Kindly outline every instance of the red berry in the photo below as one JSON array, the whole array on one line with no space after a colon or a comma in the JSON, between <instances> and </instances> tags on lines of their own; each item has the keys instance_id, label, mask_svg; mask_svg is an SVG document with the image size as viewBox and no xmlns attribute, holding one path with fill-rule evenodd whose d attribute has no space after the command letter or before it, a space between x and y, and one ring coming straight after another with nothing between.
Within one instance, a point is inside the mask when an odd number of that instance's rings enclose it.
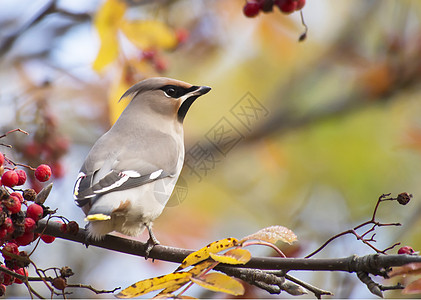
<instances>
[{"instance_id":1,"label":"red berry","mask_svg":"<svg viewBox=\"0 0 421 300\"><path fill-rule=\"evenodd\" d=\"M10 170L6 172L5 172L1 178L2 183L3 185L8 187L12 187L17 185L19 181L19 177L17 173L15 171L11 170Z\"/></svg>"},{"instance_id":2,"label":"red berry","mask_svg":"<svg viewBox=\"0 0 421 300\"><path fill-rule=\"evenodd\" d=\"M41 238L44 242L48 244L54 242L55 238L54 236L45 235L41 235Z\"/></svg>"},{"instance_id":3,"label":"red berry","mask_svg":"<svg viewBox=\"0 0 421 300\"><path fill-rule=\"evenodd\" d=\"M15 198L19 199L20 202L23 202L24 200L23 195L20 193L16 192L12 192L10 195L11 197L15 197Z\"/></svg>"},{"instance_id":4,"label":"red berry","mask_svg":"<svg viewBox=\"0 0 421 300\"><path fill-rule=\"evenodd\" d=\"M28 272L26 268L20 268L15 271L15 272L26 277L28 277ZM24 283L20 280L21 279L16 278L15 279L15 283L20 284Z\"/></svg>"},{"instance_id":5,"label":"red berry","mask_svg":"<svg viewBox=\"0 0 421 300\"><path fill-rule=\"evenodd\" d=\"M253 17L257 16L259 12L262 7L260 3L255 1L249 1L251 2L247 2L243 8L243 12L245 16L249 17Z\"/></svg>"},{"instance_id":6,"label":"red berry","mask_svg":"<svg viewBox=\"0 0 421 300\"><path fill-rule=\"evenodd\" d=\"M0 166L2 166L4 162L5 158L4 160L4 156L0 151Z\"/></svg>"},{"instance_id":7,"label":"red berry","mask_svg":"<svg viewBox=\"0 0 421 300\"><path fill-rule=\"evenodd\" d=\"M52 172L51 173L51 169L48 165L42 164L40 166L39 165L35 171L35 175L36 179L40 181L40 182L44 182L49 180Z\"/></svg>"},{"instance_id":8,"label":"red berry","mask_svg":"<svg viewBox=\"0 0 421 300\"><path fill-rule=\"evenodd\" d=\"M296 10L300 10L305 6L306 0L297 0L296 3Z\"/></svg>"},{"instance_id":9,"label":"red berry","mask_svg":"<svg viewBox=\"0 0 421 300\"><path fill-rule=\"evenodd\" d=\"M297 2L293 0L277 0L276 2L275 0L275 5L277 5L282 12L287 14L291 13L295 11L297 7Z\"/></svg>"},{"instance_id":10,"label":"red berry","mask_svg":"<svg viewBox=\"0 0 421 300\"><path fill-rule=\"evenodd\" d=\"M15 243L9 242L5 244L3 248L3 251L14 254L19 255L18 245ZM6 254L2 253L2 257L3 256L5 260L9 260L13 258L11 257Z\"/></svg>"},{"instance_id":11,"label":"red berry","mask_svg":"<svg viewBox=\"0 0 421 300\"><path fill-rule=\"evenodd\" d=\"M33 232L35 230L36 226L36 222L31 218L27 218L29 217L25 218L24 226L25 228L25 233L29 232Z\"/></svg>"},{"instance_id":12,"label":"red berry","mask_svg":"<svg viewBox=\"0 0 421 300\"><path fill-rule=\"evenodd\" d=\"M23 151L26 156L30 158L33 158L38 157L41 151L40 145L35 142L30 142L32 143L27 144L24 149Z\"/></svg>"},{"instance_id":13,"label":"red berry","mask_svg":"<svg viewBox=\"0 0 421 300\"><path fill-rule=\"evenodd\" d=\"M13 223L11 218L7 217L4 222L2 226L1 225L2 229L6 229L7 234L8 233L12 233L14 230L14 228Z\"/></svg>"},{"instance_id":14,"label":"red berry","mask_svg":"<svg viewBox=\"0 0 421 300\"><path fill-rule=\"evenodd\" d=\"M19 197L15 195L10 195L10 197L6 200L3 201L3 203L7 208L10 212L10 213L14 214L20 211L21 209L21 202Z\"/></svg>"},{"instance_id":15,"label":"red berry","mask_svg":"<svg viewBox=\"0 0 421 300\"><path fill-rule=\"evenodd\" d=\"M69 140L65 137L57 137L55 141L55 148L54 150L59 154L63 154L67 152L69 148Z\"/></svg>"},{"instance_id":16,"label":"red berry","mask_svg":"<svg viewBox=\"0 0 421 300\"><path fill-rule=\"evenodd\" d=\"M52 173L54 176L54 177L58 179L64 177L65 173L64 167L62 163L59 162L52 164L51 170L52 168Z\"/></svg>"},{"instance_id":17,"label":"red berry","mask_svg":"<svg viewBox=\"0 0 421 300\"><path fill-rule=\"evenodd\" d=\"M64 233L68 232L67 231L67 224L63 223L60 227L60 231Z\"/></svg>"},{"instance_id":18,"label":"red berry","mask_svg":"<svg viewBox=\"0 0 421 300\"><path fill-rule=\"evenodd\" d=\"M177 40L179 44L183 43L187 40L189 36L189 32L188 30L183 28L180 28L176 30L175 35Z\"/></svg>"},{"instance_id":19,"label":"red berry","mask_svg":"<svg viewBox=\"0 0 421 300\"><path fill-rule=\"evenodd\" d=\"M0 228L0 239L2 239L6 237L7 233L7 229L5 228ZM1 244L3 241L0 241Z\"/></svg>"},{"instance_id":20,"label":"red berry","mask_svg":"<svg viewBox=\"0 0 421 300\"><path fill-rule=\"evenodd\" d=\"M415 253L414 249L412 247L408 246L404 246L402 247L398 250L398 254L407 254L411 255Z\"/></svg>"},{"instance_id":21,"label":"red berry","mask_svg":"<svg viewBox=\"0 0 421 300\"><path fill-rule=\"evenodd\" d=\"M153 60L155 58L157 51L153 49L148 49L150 50L144 50L142 53L143 58L147 60Z\"/></svg>"},{"instance_id":22,"label":"red berry","mask_svg":"<svg viewBox=\"0 0 421 300\"><path fill-rule=\"evenodd\" d=\"M24 170L18 169L19 170L16 170L17 175L18 173L18 184L16 185L22 185L26 182L27 176L26 172Z\"/></svg>"},{"instance_id":23,"label":"red berry","mask_svg":"<svg viewBox=\"0 0 421 300\"><path fill-rule=\"evenodd\" d=\"M1 277L3 277L3 284L6 286L10 285L14 283L15 277L12 276L6 273L2 272L1 273ZM6 266L2 264L1 266L4 268L9 269L10 271L10 269L6 267Z\"/></svg>"},{"instance_id":24,"label":"red berry","mask_svg":"<svg viewBox=\"0 0 421 300\"><path fill-rule=\"evenodd\" d=\"M33 242L34 238L34 232L25 232L24 234L16 238L15 239L16 243L20 246L24 246L28 245Z\"/></svg>"},{"instance_id":25,"label":"red berry","mask_svg":"<svg viewBox=\"0 0 421 300\"><path fill-rule=\"evenodd\" d=\"M31 204L27 209L26 216L29 218L31 218L36 222L43 217L43 208L39 205L35 203L33 204Z\"/></svg>"},{"instance_id":26,"label":"red berry","mask_svg":"<svg viewBox=\"0 0 421 300\"><path fill-rule=\"evenodd\" d=\"M155 58L154 64L155 70L158 72L165 72L168 68L168 63L162 58L157 58L156 60Z\"/></svg>"}]
</instances>

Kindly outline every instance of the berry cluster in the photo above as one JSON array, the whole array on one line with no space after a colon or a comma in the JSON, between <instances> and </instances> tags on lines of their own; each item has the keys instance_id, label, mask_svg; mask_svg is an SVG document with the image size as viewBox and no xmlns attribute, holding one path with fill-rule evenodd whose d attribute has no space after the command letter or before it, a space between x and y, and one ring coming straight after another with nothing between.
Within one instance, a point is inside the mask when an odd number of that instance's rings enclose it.
<instances>
[{"instance_id":1,"label":"berry cluster","mask_svg":"<svg viewBox=\"0 0 421 300\"><path fill-rule=\"evenodd\" d=\"M29 264L21 259L15 257L27 257L26 251L19 251L18 247L28 245L38 238L39 234L35 233L36 226L36 222L48 214L48 208L44 207L42 203L37 202L37 194L34 189L18 190L13 187L25 184L27 177L27 173L21 169L14 170L15 164L0 153L0 173L1 177L0 182L0 249L4 259L4 263L3 267L22 275L27 276L28 272L26 268ZM48 165L42 164L34 171L34 177L41 182L49 181L51 174L51 170ZM7 285L15 283L22 283L22 281L4 272L0 272L0 294L4 294ZM49 243L53 242L55 238L47 235L41 235L40 237L44 242ZM22 211L22 207L27 207L26 211ZM5 167L5 163L9 164Z\"/></svg>"},{"instance_id":2,"label":"berry cluster","mask_svg":"<svg viewBox=\"0 0 421 300\"><path fill-rule=\"evenodd\" d=\"M168 69L168 62L165 58L161 50L155 47L150 47L141 51L136 61L136 62L126 65L123 71L124 80L129 86L144 78L138 78L139 73L144 73L144 69L138 66L143 66L148 65L152 67L155 72L160 73L165 73ZM189 31L183 28L179 28L174 31L174 35L176 40L176 48L182 45L189 39ZM140 60L141 64L137 64Z\"/></svg>"},{"instance_id":3,"label":"berry cluster","mask_svg":"<svg viewBox=\"0 0 421 300\"><path fill-rule=\"evenodd\" d=\"M58 129L58 121L56 117L47 111L47 107L39 110L39 114L41 115L40 122L33 136L33 139L28 142L27 139L17 139L13 141L14 149L23 156L19 158L31 165L40 165L44 163L49 165L51 169L50 171L52 176L57 179L63 177L65 173L63 165L61 161L63 156L68 152L70 141L60 133ZM28 180L32 188L39 192L42 188L40 182L44 181L33 176L37 174L28 174Z\"/></svg>"},{"instance_id":4,"label":"berry cluster","mask_svg":"<svg viewBox=\"0 0 421 300\"><path fill-rule=\"evenodd\" d=\"M17 259L17 257L27 257L26 251L19 251L18 247L28 245L38 238L39 235L35 232L37 221L42 218L48 213L48 209L42 205L35 203L30 204L28 203L36 200L36 192L31 189L24 190L22 193L15 191L10 193L4 188L0 188L0 244L1 250L4 260L4 265L1 266L20 274L27 276L28 272L26 268L28 264L27 260ZM22 281L0 271L0 293L5 292L5 286L15 283L22 283ZM49 243L53 242L55 238L47 235L41 235L40 237L44 242ZM21 210L22 206L27 206L26 212Z\"/></svg>"},{"instance_id":5,"label":"berry cluster","mask_svg":"<svg viewBox=\"0 0 421 300\"><path fill-rule=\"evenodd\" d=\"M261 10L265 13L273 11L273 6L277 6L282 13L289 14L295 11L300 11L304 6L307 0L248 0L243 8L243 12L245 16L250 17L254 17L258 15Z\"/></svg>"}]
</instances>

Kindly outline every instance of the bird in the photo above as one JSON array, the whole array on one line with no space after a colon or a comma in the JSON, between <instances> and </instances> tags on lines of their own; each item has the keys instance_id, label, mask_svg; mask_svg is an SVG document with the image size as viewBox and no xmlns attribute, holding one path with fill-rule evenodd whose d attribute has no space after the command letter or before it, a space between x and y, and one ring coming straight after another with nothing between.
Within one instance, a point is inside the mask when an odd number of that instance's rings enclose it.
<instances>
[{"instance_id":1,"label":"bird","mask_svg":"<svg viewBox=\"0 0 421 300\"><path fill-rule=\"evenodd\" d=\"M130 236L138 236L147 228L149 235L145 248L147 257L152 248L159 243L152 231L152 222L160 216L174 188L183 166L185 153L183 126L184 119L190 107L197 98L209 92L211 88L207 86L197 86L178 80L162 77L152 77L139 82L130 87L119 100L129 98L130 102L110 129L95 142L81 167L74 186L73 195L77 206L81 207L86 216L88 239L99 240L109 233L117 232Z\"/></svg>"}]
</instances>

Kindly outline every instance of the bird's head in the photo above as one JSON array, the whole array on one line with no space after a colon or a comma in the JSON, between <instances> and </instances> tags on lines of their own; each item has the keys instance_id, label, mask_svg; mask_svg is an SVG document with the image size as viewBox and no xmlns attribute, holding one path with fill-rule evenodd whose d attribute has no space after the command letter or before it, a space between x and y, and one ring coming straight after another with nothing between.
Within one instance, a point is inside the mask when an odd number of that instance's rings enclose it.
<instances>
[{"instance_id":1,"label":"bird's head","mask_svg":"<svg viewBox=\"0 0 421 300\"><path fill-rule=\"evenodd\" d=\"M142 109L147 109L162 116L177 120L178 122L182 123L187 112L194 101L200 96L205 94L211 90L211 88L206 86L195 86L185 82L173 79L161 77L154 77L142 81L134 85L124 93L120 100L126 97L132 96L132 104L138 106Z\"/></svg>"}]
</instances>

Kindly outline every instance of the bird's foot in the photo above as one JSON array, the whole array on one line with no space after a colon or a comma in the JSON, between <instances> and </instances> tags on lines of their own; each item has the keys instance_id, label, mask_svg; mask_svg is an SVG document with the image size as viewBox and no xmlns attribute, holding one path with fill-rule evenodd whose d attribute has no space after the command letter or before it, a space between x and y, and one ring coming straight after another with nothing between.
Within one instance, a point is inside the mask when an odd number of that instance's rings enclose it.
<instances>
[{"instance_id":1,"label":"bird's foot","mask_svg":"<svg viewBox=\"0 0 421 300\"><path fill-rule=\"evenodd\" d=\"M160 243L154 235L152 231L151 227L148 223L146 226L148 230L149 234L149 238L145 246L145 259L147 260L149 257L150 252L155 246L160 244Z\"/></svg>"}]
</instances>

